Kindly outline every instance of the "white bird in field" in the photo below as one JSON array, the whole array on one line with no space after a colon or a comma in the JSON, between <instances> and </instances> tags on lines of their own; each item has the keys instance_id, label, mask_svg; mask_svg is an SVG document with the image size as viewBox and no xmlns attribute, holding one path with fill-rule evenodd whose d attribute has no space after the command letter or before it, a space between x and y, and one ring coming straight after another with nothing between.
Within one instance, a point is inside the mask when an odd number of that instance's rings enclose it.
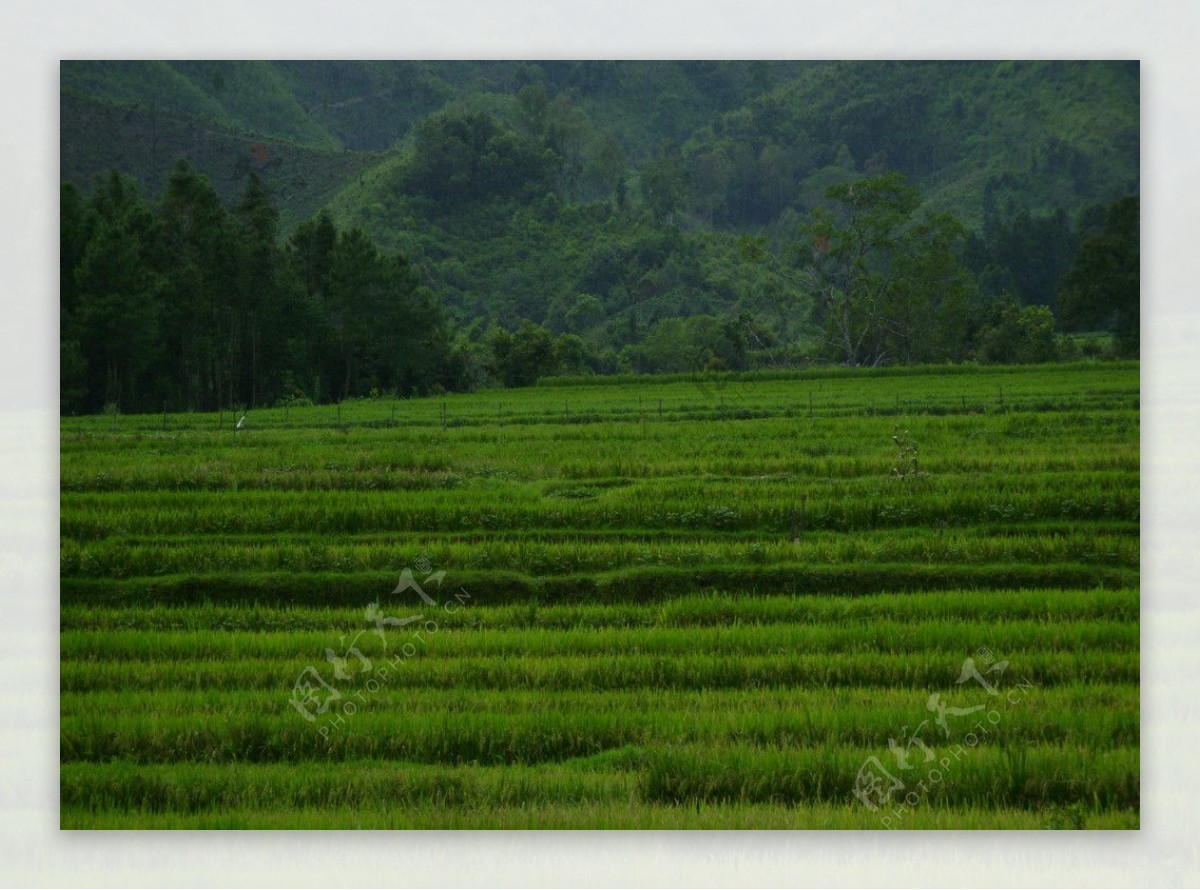
<instances>
[{"instance_id":1,"label":"white bird in field","mask_svg":"<svg viewBox=\"0 0 1200 890\"><path fill-rule=\"evenodd\" d=\"M239 430L243 428L246 416L246 413L244 413L239 419L236 424L235 429Z\"/></svg>"}]
</instances>

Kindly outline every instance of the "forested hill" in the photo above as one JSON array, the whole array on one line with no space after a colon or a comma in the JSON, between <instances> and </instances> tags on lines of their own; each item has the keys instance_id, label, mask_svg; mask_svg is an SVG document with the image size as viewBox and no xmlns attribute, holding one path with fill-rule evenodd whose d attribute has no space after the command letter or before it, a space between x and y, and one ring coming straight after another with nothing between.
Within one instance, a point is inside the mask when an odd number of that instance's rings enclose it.
<instances>
[{"instance_id":1,"label":"forested hill","mask_svg":"<svg viewBox=\"0 0 1200 890\"><path fill-rule=\"evenodd\" d=\"M119 229L133 199L106 175L113 168L141 183L141 201L172 232L164 201L207 201L191 170L201 173L230 214L247 201L272 208L281 296L305 276L295 245L319 232L403 257L405 294L419 281L443 315L438 341L457 357L454 372L428 378L450 381L524 380L555 369L666 370L754 366L768 350L773 361L823 358L853 363L915 360L911 342L930 336L876 312L832 313L833 302L858 298L836 282L840 223L882 221L912 249L895 269L938 290L920 310L953 319L926 360L1015 355L1021 350L984 348L988 330L1045 330L1044 320L1017 317L1022 307L1047 306L1052 326L1112 329L1131 350L1132 334L1119 331L1112 294L1061 307L1064 289L1082 293L1088 276L1067 278L1087 239L1136 230L1139 183L1139 67L1127 62L270 62L62 62L61 173L82 195L65 198L78 225L67 254L84 258L100 216ZM570 361L507 374L501 328L513 333L528 321L523 346L549 357L538 336L571 336ZM91 349L82 309L71 327L73 367L91 367L88 406L109 402L101 349ZM272 368L275 383L257 379L256 359L244 361L242 390L226 397L246 402L280 394L283 380L310 379L307 369ZM391 377L330 371L322 393L396 388ZM234 304L224 334L205 333L204 350L238 330L255 357L258 323L242 322ZM907 331L869 349L832 347L834 339L870 343L863 326ZM327 327L336 313L310 290L304 311ZM165 281L176 274L158 250L154 274ZM74 301L78 269L63 268ZM865 180L887 185L866 192L851 185ZM100 288L99 261L86 274Z\"/></svg>"},{"instance_id":2,"label":"forested hill","mask_svg":"<svg viewBox=\"0 0 1200 890\"><path fill-rule=\"evenodd\" d=\"M1073 211L1138 189L1139 75L1137 63L1103 62L275 62L63 62L61 72L63 96L83 96L122 110L121 125L96 132L94 107L63 103L62 145L111 152L117 142L155 147L156 128L190 120L193 132L204 123L243 137L192 161L216 181L252 163L251 148L264 139L327 152L376 152L411 146L417 125L432 114L485 113L524 136L539 135L560 155L559 196L577 199L607 197L621 173L637 179L656 161L676 161L688 185L680 205L718 227L772 224L789 210L802 212L819 202L828 184L882 169L904 172L931 202L977 227L987 213ZM126 172L147 183L164 183L182 143L123 158ZM63 178L87 185L95 166L87 154L63 152ZM345 170L346 160L327 155L330 168Z\"/></svg>"}]
</instances>

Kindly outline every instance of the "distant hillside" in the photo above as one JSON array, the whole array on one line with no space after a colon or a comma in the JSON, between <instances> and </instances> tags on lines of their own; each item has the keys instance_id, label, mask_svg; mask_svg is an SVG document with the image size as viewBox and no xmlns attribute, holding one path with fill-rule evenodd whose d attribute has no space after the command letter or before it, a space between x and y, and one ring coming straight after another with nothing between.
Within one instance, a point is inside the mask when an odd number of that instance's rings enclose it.
<instances>
[{"instance_id":1,"label":"distant hillside","mask_svg":"<svg viewBox=\"0 0 1200 890\"><path fill-rule=\"evenodd\" d=\"M564 175L557 184L562 198L578 201L611 197L616 176L637 184L647 172L677 178L672 206L704 224L721 229L791 230L796 216L820 203L828 186L886 170L902 171L923 192L931 209L952 211L970 227L1011 219L1020 212L1077 214L1085 208L1139 190L1139 76L1137 63L1016 62L906 63L595 63L463 65L463 80L443 114L487 113L523 137L542 141L562 156ZM391 185L378 193L354 192L360 210L404 198ZM403 156L381 161L381 169L395 169ZM393 233L378 229L374 233L385 240Z\"/></svg>"},{"instance_id":2,"label":"distant hillside","mask_svg":"<svg viewBox=\"0 0 1200 890\"><path fill-rule=\"evenodd\" d=\"M910 62L528 61L460 62L63 62L61 67L60 348L64 411L234 404L523 385L554 373L695 372L819 362L871 365L962 361L1030 362L1139 353L1140 88L1137 62Z\"/></svg>"},{"instance_id":3,"label":"distant hillside","mask_svg":"<svg viewBox=\"0 0 1200 890\"><path fill-rule=\"evenodd\" d=\"M1022 301L1055 305L1054 283L1070 260L1084 211L1139 190L1139 69L1136 62L615 62L611 61L379 62L63 62L62 67L62 176L87 188L96 175L114 167L140 179L152 197L159 194L175 159L183 156L211 178L226 202L238 195L250 170L259 171L283 213L282 233L326 207L341 227L360 226L380 245L405 252L462 323L489 318L511 326L522 317L591 336L596 343L631 342L654 319L708 312L779 312L781 280L737 264L739 236L767 235L776 251L796 242L797 229L831 186L887 171L900 171L919 189L927 209L951 212L996 247L976 250L978 275L988 271L985 295L1015 290L1008 282L1038 281L1015 291ZM1045 230L1057 240L1043 247L1023 244ZM1040 268L1017 269L1023 255ZM780 315L780 333L796 333Z\"/></svg>"},{"instance_id":4,"label":"distant hillside","mask_svg":"<svg viewBox=\"0 0 1200 890\"><path fill-rule=\"evenodd\" d=\"M161 194L175 160L182 157L209 176L223 200L231 204L244 188L248 172L255 170L265 179L289 226L314 214L353 177L379 160L377 155L315 149L270 137L255 136L192 116L168 112L141 104L120 106L64 93L60 101L61 152L60 163L61 178L87 189L101 175L115 169L134 175L153 198Z\"/></svg>"},{"instance_id":5,"label":"distant hillside","mask_svg":"<svg viewBox=\"0 0 1200 890\"><path fill-rule=\"evenodd\" d=\"M123 105L132 105L196 117L252 134L275 137L310 146L331 149L343 147L301 104L292 86L283 76L276 63L248 61L179 61L63 61L60 66L61 91Z\"/></svg>"},{"instance_id":6,"label":"distant hillside","mask_svg":"<svg viewBox=\"0 0 1200 890\"><path fill-rule=\"evenodd\" d=\"M1019 210L1075 210L1138 189L1139 77L1136 62L615 62L607 61L491 62L336 62L138 61L133 62L62 62L62 94L216 125L228 131L328 150L382 151L407 140L418 121L438 111L486 111L520 131L535 115L558 114L569 139L590 143L606 137L634 167L669 152L680 152L703 206L727 223L759 225L771 222L788 207L803 210L819 199L828 183L880 168L901 170L913 178L934 204L978 226L988 206L1010 215ZM127 170L148 183L164 175L155 155L147 167ZM87 134L64 112L64 146Z\"/></svg>"}]
</instances>

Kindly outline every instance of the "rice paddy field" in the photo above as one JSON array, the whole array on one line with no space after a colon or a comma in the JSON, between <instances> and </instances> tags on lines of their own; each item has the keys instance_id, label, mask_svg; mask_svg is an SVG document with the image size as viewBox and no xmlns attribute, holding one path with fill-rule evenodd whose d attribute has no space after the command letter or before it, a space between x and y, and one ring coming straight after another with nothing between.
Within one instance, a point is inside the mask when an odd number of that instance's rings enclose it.
<instances>
[{"instance_id":1,"label":"rice paddy field","mask_svg":"<svg viewBox=\"0 0 1200 890\"><path fill-rule=\"evenodd\" d=\"M60 823L63 828L599 828L1126 829L1139 827L1139 375L1137 364L1101 363L1019 368L931 368L545 382L533 389L250 411L239 431L234 414L65 417L61 425Z\"/></svg>"}]
</instances>

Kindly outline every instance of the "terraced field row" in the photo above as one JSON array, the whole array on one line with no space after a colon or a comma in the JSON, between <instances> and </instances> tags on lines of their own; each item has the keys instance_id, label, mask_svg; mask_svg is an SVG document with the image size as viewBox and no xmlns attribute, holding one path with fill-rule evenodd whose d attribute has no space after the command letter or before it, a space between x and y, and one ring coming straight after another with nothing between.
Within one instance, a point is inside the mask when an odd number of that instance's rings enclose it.
<instances>
[{"instance_id":1,"label":"terraced field row","mask_svg":"<svg viewBox=\"0 0 1200 890\"><path fill-rule=\"evenodd\" d=\"M643 824L673 824L683 806L698 817L709 809L782 809L764 823L792 827L820 824L815 815L870 826L851 806L859 769L872 758L887 759L897 735L910 733L953 767L910 813L917 823L994 809L1028 827L1048 825L1082 800L1088 824L1136 824L1139 756L1137 593L1118 591L1005 592L941 595L753 599L742 622L712 624L713 612L738 615L739 598L718 595L674 601L668 613L655 606L591 607L534 607L461 606L404 653L410 633L390 630L380 639L354 611L264 609L253 612L265 623L292 623L291 629L231 630L212 620L193 630L165 630L192 610L68 609L62 641L62 743L64 824L95 825L107 814L139 824L218 824L240 812L246 824L271 824L258 814L294 809L312 816L332 808L344 824L401 825L424 806L429 825L446 825L452 810L461 824L479 824L482 809L539 808L553 825L581 812L633 806ZM361 630L355 646L369 665L350 653L335 705L310 726L293 706L292 682ZM967 653L985 648L1007 660L990 693L982 683L956 684ZM953 619L883 617L957 600L977 614ZM938 726L927 697L938 690L954 708L986 707ZM156 629L122 629L130 618L164 617ZM209 608L201 615L234 617L250 610ZM628 824L611 810L598 824ZM913 744L911 761L921 762L925 748Z\"/></svg>"},{"instance_id":2,"label":"terraced field row","mask_svg":"<svg viewBox=\"0 0 1200 890\"><path fill-rule=\"evenodd\" d=\"M728 376L556 386L435 399L251 411L246 429L234 432L229 416L72 418L62 426L61 790L63 827L545 827L1136 828L1139 808L1139 468L1136 364L1053 368Z\"/></svg>"}]
</instances>

